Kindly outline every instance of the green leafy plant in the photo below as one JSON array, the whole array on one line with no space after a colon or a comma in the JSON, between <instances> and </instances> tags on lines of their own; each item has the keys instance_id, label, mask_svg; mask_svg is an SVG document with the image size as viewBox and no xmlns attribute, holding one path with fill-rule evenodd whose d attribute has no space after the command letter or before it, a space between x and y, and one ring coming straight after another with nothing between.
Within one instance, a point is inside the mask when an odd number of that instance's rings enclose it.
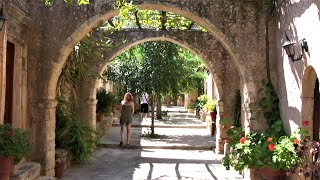
<instances>
[{"instance_id":1,"label":"green leafy plant","mask_svg":"<svg viewBox=\"0 0 320 180\"><path fill-rule=\"evenodd\" d=\"M216 111L216 103L217 105L216 100L211 100L207 101L208 102L204 105L204 109L206 109L208 111Z\"/></svg>"},{"instance_id":2,"label":"green leafy plant","mask_svg":"<svg viewBox=\"0 0 320 180\"><path fill-rule=\"evenodd\" d=\"M96 112L106 114L111 113L112 106L116 103L118 102L118 100L115 95L110 92L107 92L105 89L101 88L97 91L96 97L98 101L97 104Z\"/></svg>"},{"instance_id":3,"label":"green leafy plant","mask_svg":"<svg viewBox=\"0 0 320 180\"><path fill-rule=\"evenodd\" d=\"M202 94L204 95L199 96L196 101L192 104L191 104L190 108L195 109L196 111L196 117L199 118L200 118L200 112L203 111L204 106L207 102L208 100L208 96L206 94Z\"/></svg>"},{"instance_id":4,"label":"green leafy plant","mask_svg":"<svg viewBox=\"0 0 320 180\"><path fill-rule=\"evenodd\" d=\"M65 109L63 105L59 104L57 108L57 112L56 135L56 146L62 148L69 150L72 154L74 159L77 163L83 163L87 162L90 158L94 149L98 147L100 133L94 129L90 126L83 123L73 115L69 111Z\"/></svg>"},{"instance_id":5,"label":"green leafy plant","mask_svg":"<svg viewBox=\"0 0 320 180\"><path fill-rule=\"evenodd\" d=\"M11 125L7 124L3 124L1 125L0 126L0 157L11 157L14 159L14 163L18 163L25 155L31 151L31 146L29 142L27 133L23 130L18 128L13 128Z\"/></svg>"},{"instance_id":6,"label":"green leafy plant","mask_svg":"<svg viewBox=\"0 0 320 180\"><path fill-rule=\"evenodd\" d=\"M246 167L259 169L260 168L269 168L275 170L288 170L300 161L295 147L298 142L298 137L297 133L292 133L290 136L286 135L284 129L281 117L280 118L279 100L271 84L264 81L262 83L263 86L260 91L261 98L260 105L269 126L268 130L264 133L257 133L253 131L246 134L244 128L239 127L234 126L235 122L227 117L222 117L221 122L229 137L229 141L232 151L225 157L222 160L223 165L228 169L233 166L237 170L242 170ZM251 128L249 126L245 128Z\"/></svg>"},{"instance_id":7,"label":"green leafy plant","mask_svg":"<svg viewBox=\"0 0 320 180\"><path fill-rule=\"evenodd\" d=\"M320 160L319 156L320 150L320 143L317 141L311 140L309 132L309 121L305 120L302 122L303 127L298 129L298 131L301 137L300 141L298 141L298 143L295 147L295 149L299 158L299 161L293 166L290 169L287 173L288 176L295 174L301 175L300 176L300 180L301 178L308 179L319 179L320 175Z\"/></svg>"},{"instance_id":8,"label":"green leafy plant","mask_svg":"<svg viewBox=\"0 0 320 180\"><path fill-rule=\"evenodd\" d=\"M245 167L257 169L264 168L269 168L275 170L288 170L297 163L299 159L297 153L295 149L295 145L297 142L297 137L293 135L291 136L272 137L267 134L263 133L259 133L251 132L245 135L244 136L244 131L237 127L231 127L228 131L228 135L231 135L230 140L230 145L232 148L232 152L222 159L222 164L228 169L233 166L235 170L243 170Z\"/></svg>"},{"instance_id":9,"label":"green leafy plant","mask_svg":"<svg viewBox=\"0 0 320 180\"><path fill-rule=\"evenodd\" d=\"M232 107L232 111L234 115L234 120L235 120L234 124L236 127L240 127L241 125L241 97L240 90L237 90L236 94L234 98Z\"/></svg>"}]
</instances>

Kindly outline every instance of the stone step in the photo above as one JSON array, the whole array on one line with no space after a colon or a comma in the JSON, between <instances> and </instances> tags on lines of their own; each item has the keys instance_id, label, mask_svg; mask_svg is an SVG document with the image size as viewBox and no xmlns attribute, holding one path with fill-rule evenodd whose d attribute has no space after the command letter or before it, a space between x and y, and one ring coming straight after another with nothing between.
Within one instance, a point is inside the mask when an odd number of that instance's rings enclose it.
<instances>
[{"instance_id":1,"label":"stone step","mask_svg":"<svg viewBox=\"0 0 320 180\"><path fill-rule=\"evenodd\" d=\"M58 178L47 176L41 176L36 179L37 180L55 180Z\"/></svg>"},{"instance_id":2,"label":"stone step","mask_svg":"<svg viewBox=\"0 0 320 180\"><path fill-rule=\"evenodd\" d=\"M213 146L175 146L155 145L148 145L150 146L142 145L124 145L121 147L120 148L118 144L111 144L101 143L100 142L99 147L104 148L109 148L120 149L118 148L125 149L164 149L181 150L213 150L216 148Z\"/></svg>"},{"instance_id":3,"label":"stone step","mask_svg":"<svg viewBox=\"0 0 320 180\"><path fill-rule=\"evenodd\" d=\"M205 129L208 127L205 125L154 125L155 128L184 128L199 129ZM147 128L151 126L149 125L142 125L132 124L131 127L136 128L140 128L144 127ZM121 125L118 123L114 123L113 122L112 127L118 127Z\"/></svg>"},{"instance_id":4,"label":"stone step","mask_svg":"<svg viewBox=\"0 0 320 180\"><path fill-rule=\"evenodd\" d=\"M27 162L20 164L15 167L15 170L13 174L11 175L10 180L33 180L37 179L40 175L41 169L41 167L39 163L31 162Z\"/></svg>"}]
</instances>

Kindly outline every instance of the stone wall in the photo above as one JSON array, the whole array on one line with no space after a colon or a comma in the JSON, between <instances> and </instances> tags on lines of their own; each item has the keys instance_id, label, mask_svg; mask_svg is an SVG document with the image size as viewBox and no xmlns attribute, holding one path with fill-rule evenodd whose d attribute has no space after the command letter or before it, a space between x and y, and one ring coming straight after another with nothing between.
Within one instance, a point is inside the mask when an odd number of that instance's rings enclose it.
<instances>
[{"instance_id":1,"label":"stone wall","mask_svg":"<svg viewBox=\"0 0 320 180\"><path fill-rule=\"evenodd\" d=\"M281 112L287 132L291 132L301 125L302 120L306 119L312 121L313 113L313 92L316 77L319 77L320 71L320 47L318 44L320 37L320 2L317 0L298 0L294 1L287 1L283 2L282 6L278 13L280 17L275 29L276 29L275 39L277 39L274 51L278 57L272 60L277 63L278 79L273 82L280 98ZM304 54L304 58L301 60L293 63L282 47L285 39L285 31L291 39L291 40L296 42L295 48L297 55ZM309 52L303 54L299 41L303 39L305 38L309 46Z\"/></svg>"},{"instance_id":2,"label":"stone wall","mask_svg":"<svg viewBox=\"0 0 320 180\"><path fill-rule=\"evenodd\" d=\"M33 152L31 156L34 160L42 163L43 170L46 175L53 175L54 162L55 116L55 108L57 103L55 99L57 82L68 56L76 44L89 32L102 21L106 21L118 13L112 7L113 0L96 0L89 6L66 6L61 0L49 7L45 7L42 1L21 1L14 1L19 6L23 5L24 10L34 23L31 29L27 30L28 37L25 42L28 46L27 55L28 84L28 106L29 112L26 121L32 131ZM214 57L219 57L222 63L232 61L236 70L220 69L225 73L227 78L231 73L239 74L243 87L242 91L247 110L246 121L256 121L254 128L262 130L266 128L263 119L258 118L262 115L256 104L258 99L257 92L259 88L261 79L265 78L266 74L265 67L265 40L264 15L257 9L259 1L210 0L180 0L154 1L140 1L139 8L144 9L154 9L172 12L186 17L207 29L211 37L201 39L206 42L203 47L213 57L203 58L205 62L212 70L228 66L215 66ZM219 47L223 47L225 51L215 51L214 41L220 42ZM237 84L219 92L227 93L231 91ZM88 98L86 102L94 104L93 98ZM232 100L225 99L224 108ZM93 113L95 109L93 107L89 110ZM225 82L229 79L222 79L221 82ZM240 82L234 78L233 82Z\"/></svg>"}]
</instances>

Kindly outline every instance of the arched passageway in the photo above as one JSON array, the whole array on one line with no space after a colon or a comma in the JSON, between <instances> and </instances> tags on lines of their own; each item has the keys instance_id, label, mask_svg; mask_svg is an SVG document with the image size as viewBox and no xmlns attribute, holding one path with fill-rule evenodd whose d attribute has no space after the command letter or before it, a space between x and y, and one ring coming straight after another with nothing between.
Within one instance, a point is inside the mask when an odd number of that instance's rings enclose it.
<instances>
[{"instance_id":1,"label":"arched passageway","mask_svg":"<svg viewBox=\"0 0 320 180\"><path fill-rule=\"evenodd\" d=\"M30 112L29 116L33 124L31 128L35 130L33 137L34 149L32 157L37 161L42 162L44 171L49 175L53 173L54 161L54 146L55 108L57 103L55 99L56 93L57 82L68 56L78 42L89 32L102 21L106 21L116 15L119 11L113 10L111 1L105 1L99 0L86 7L67 7L63 3L59 2L48 9L42 5L36 2L30 4L30 9L31 15L36 23L35 30L30 36L30 44L34 44L30 48L29 64L31 68L27 71L32 81L27 82L30 88L29 103L34 112ZM246 123L253 124L252 128L259 130L266 128L264 121L259 119L262 115L257 104L258 95L257 91L261 79L265 78L265 69L264 56L260 54L265 52L263 42L264 28L255 28L258 27L264 27L262 17L258 18L258 11L253 4L249 2L241 3L238 9L233 0L224 2L216 1L206 1L188 2L171 0L165 3L157 2L143 2L138 6L142 9L151 9L169 11L186 17L207 29L210 35L216 39L222 46L233 61L238 72L242 83L243 101L245 104L245 117ZM206 64L210 66L209 59L203 58ZM51 28L46 28L51 24L56 24ZM198 7L206 7L204 11ZM43 11L36 11L39 7ZM38 43L31 43L36 39ZM207 40L208 45L213 43ZM236 14L242 14L242 16L236 16ZM223 14L223 18L214 18L222 16ZM247 9L244 12L242 8ZM238 31L235 29L242 29Z\"/></svg>"},{"instance_id":2,"label":"arched passageway","mask_svg":"<svg viewBox=\"0 0 320 180\"><path fill-rule=\"evenodd\" d=\"M148 41L169 41L189 50L200 57L205 63L209 63L211 64L206 64L208 69L211 71L219 93L219 98L218 115L224 114L224 112L231 112L233 107L233 103L236 92L240 87L240 78L236 68L224 48L208 33L179 31L170 32L131 30L133 31L123 31L115 33L109 36L111 39L115 39L126 42L119 46L111 49L106 54L105 60L96 63L93 67L94 71L102 73L106 67L106 64L115 57L124 51L138 44ZM81 91L82 102L84 111L82 116L87 118L87 123L95 127L96 123L95 117L96 117L95 109L96 95L96 91L99 80L94 81L90 78L87 78L81 83L83 88ZM217 134L218 134L216 142L217 151L222 152L224 139L226 138L219 127L219 123L217 123ZM203 39L210 41L212 43L208 44ZM121 37L125 37L125 39L121 39ZM115 44L119 44L117 41Z\"/></svg>"}]
</instances>

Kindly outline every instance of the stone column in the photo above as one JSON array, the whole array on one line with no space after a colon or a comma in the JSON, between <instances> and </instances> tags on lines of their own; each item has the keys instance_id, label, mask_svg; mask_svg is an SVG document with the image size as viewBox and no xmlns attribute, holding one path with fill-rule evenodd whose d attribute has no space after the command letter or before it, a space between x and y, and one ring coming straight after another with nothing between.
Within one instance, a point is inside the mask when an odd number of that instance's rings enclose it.
<instances>
[{"instance_id":1,"label":"stone column","mask_svg":"<svg viewBox=\"0 0 320 180\"><path fill-rule=\"evenodd\" d=\"M85 102L86 107L82 109L83 116L85 119L85 123L86 123L91 126L91 127L96 128L96 109L97 99L87 99Z\"/></svg>"},{"instance_id":2,"label":"stone column","mask_svg":"<svg viewBox=\"0 0 320 180\"><path fill-rule=\"evenodd\" d=\"M223 154L224 147L224 143L227 138L227 135L225 130L223 130L223 127L221 123L220 122L220 116L224 115L224 103L222 101L218 101L217 108L216 125L216 150L215 148L216 153Z\"/></svg>"},{"instance_id":3,"label":"stone column","mask_svg":"<svg viewBox=\"0 0 320 180\"><path fill-rule=\"evenodd\" d=\"M260 106L259 103L245 103L244 102L243 107L245 114L245 120L243 125L246 133L250 132L251 130L257 132L264 132L268 127L268 126L267 122L264 116Z\"/></svg>"},{"instance_id":4,"label":"stone column","mask_svg":"<svg viewBox=\"0 0 320 180\"><path fill-rule=\"evenodd\" d=\"M94 80L89 77L86 77L80 81L81 85L80 89L79 94L80 113L82 118L81 119L85 124L89 125L94 128L96 128L96 103L97 105L96 93L95 89L97 88L97 84L98 86L100 80Z\"/></svg>"},{"instance_id":5,"label":"stone column","mask_svg":"<svg viewBox=\"0 0 320 180\"><path fill-rule=\"evenodd\" d=\"M265 131L268 127L268 125L265 118L264 119L263 113L259 104L257 103L245 103L244 102L243 107L245 114L245 120L243 126L245 129L245 133L249 133L250 131L261 132L265 132ZM244 171L244 175L245 179L260 179L259 173L256 169L252 169L246 168Z\"/></svg>"},{"instance_id":6,"label":"stone column","mask_svg":"<svg viewBox=\"0 0 320 180\"><path fill-rule=\"evenodd\" d=\"M3 124L4 120L5 102L5 97L6 79L6 60L7 42L7 24L6 22L3 26L2 30L0 32L0 61L1 59L0 66L0 124Z\"/></svg>"},{"instance_id":7,"label":"stone column","mask_svg":"<svg viewBox=\"0 0 320 180\"><path fill-rule=\"evenodd\" d=\"M57 101L53 99L46 99L39 102L36 109L32 109L31 111L33 119L32 130L34 136L33 149L32 159L36 161L41 163L42 169L42 174L49 176L55 176L54 166L55 168L55 141L56 111Z\"/></svg>"}]
</instances>

